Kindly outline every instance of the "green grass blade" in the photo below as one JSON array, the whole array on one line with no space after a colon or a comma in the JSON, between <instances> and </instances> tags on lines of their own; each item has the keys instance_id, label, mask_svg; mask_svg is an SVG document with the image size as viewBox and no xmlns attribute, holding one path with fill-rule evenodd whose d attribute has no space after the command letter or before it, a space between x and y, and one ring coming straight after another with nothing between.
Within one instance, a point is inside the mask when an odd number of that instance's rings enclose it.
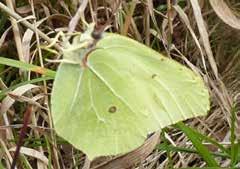
<instances>
[{"instance_id":1,"label":"green grass blade","mask_svg":"<svg viewBox=\"0 0 240 169\"><path fill-rule=\"evenodd\" d=\"M236 139L235 132L236 115L237 109L235 104L234 104L231 111L231 126L230 130L231 134L230 141L231 139L231 167L234 167L238 161L239 159L238 160L239 148L240 146L236 144L235 143Z\"/></svg>"},{"instance_id":2,"label":"green grass blade","mask_svg":"<svg viewBox=\"0 0 240 169\"><path fill-rule=\"evenodd\" d=\"M0 161L0 169L4 169L4 167Z\"/></svg>"},{"instance_id":3,"label":"green grass blade","mask_svg":"<svg viewBox=\"0 0 240 169\"><path fill-rule=\"evenodd\" d=\"M34 65L22 62L17 60L5 58L4 57L0 57L0 64L1 64L14 67L22 69L29 71L34 71L32 72L40 73L40 74L52 77L56 76L55 75L55 71L53 71L49 69L43 68L39 66Z\"/></svg>"},{"instance_id":4,"label":"green grass blade","mask_svg":"<svg viewBox=\"0 0 240 169\"><path fill-rule=\"evenodd\" d=\"M48 155L48 169L52 169L51 163L52 159L52 153L50 144L48 140L48 138L45 134L44 136L46 143Z\"/></svg>"},{"instance_id":5,"label":"green grass blade","mask_svg":"<svg viewBox=\"0 0 240 169\"><path fill-rule=\"evenodd\" d=\"M0 100L4 97L5 97L7 93L21 86L28 84L32 84L43 81L48 80L50 80L54 78L52 77L40 77L42 78L38 78L27 81L22 82L15 85L9 87L9 88L1 90L0 93Z\"/></svg>"},{"instance_id":6,"label":"green grass blade","mask_svg":"<svg viewBox=\"0 0 240 169\"><path fill-rule=\"evenodd\" d=\"M194 146L198 152L198 153L205 161L208 165L210 167L218 167L218 163L217 163L212 155L209 151L202 143L202 139L198 137L195 133L197 133L194 130L187 126L182 122L180 122L175 125L181 130L182 130L191 141Z\"/></svg>"},{"instance_id":7,"label":"green grass blade","mask_svg":"<svg viewBox=\"0 0 240 169\"><path fill-rule=\"evenodd\" d=\"M164 144L160 144L157 146L157 150L158 149L161 151L169 151L178 152L191 153L198 154L198 151L195 149L180 147L175 146L171 145L170 145L163 143ZM231 158L230 157L230 155L228 154L223 153L219 153L211 152L211 154L217 157Z\"/></svg>"},{"instance_id":8,"label":"green grass blade","mask_svg":"<svg viewBox=\"0 0 240 169\"><path fill-rule=\"evenodd\" d=\"M225 155L229 157L231 156L230 153L229 149L225 148L223 145L219 144L216 140L209 137L198 132L193 129L190 129L194 131L195 135L201 139L202 140L204 140L212 144L221 150Z\"/></svg>"},{"instance_id":9,"label":"green grass blade","mask_svg":"<svg viewBox=\"0 0 240 169\"><path fill-rule=\"evenodd\" d=\"M26 156L24 155L20 155L21 168L22 167L24 169L33 169L30 164Z\"/></svg>"},{"instance_id":10,"label":"green grass blade","mask_svg":"<svg viewBox=\"0 0 240 169\"><path fill-rule=\"evenodd\" d=\"M215 167L200 167L202 168L198 167L190 167L186 168L180 168L183 169L238 169L236 168L229 168Z\"/></svg>"},{"instance_id":11,"label":"green grass blade","mask_svg":"<svg viewBox=\"0 0 240 169\"><path fill-rule=\"evenodd\" d=\"M171 151L168 149L166 149L167 156L168 160L168 168L173 168L174 164L173 166L173 161L171 155ZM162 143L167 145L168 143L168 141L166 137L165 138L166 131L167 130L163 129L161 135L161 140L164 142Z\"/></svg>"}]
</instances>

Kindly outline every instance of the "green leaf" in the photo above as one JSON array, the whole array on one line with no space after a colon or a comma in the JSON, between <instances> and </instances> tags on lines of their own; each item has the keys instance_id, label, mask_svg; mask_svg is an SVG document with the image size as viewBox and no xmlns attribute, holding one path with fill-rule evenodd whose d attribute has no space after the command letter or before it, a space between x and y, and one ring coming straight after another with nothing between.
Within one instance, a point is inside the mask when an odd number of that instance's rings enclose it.
<instances>
[{"instance_id":1,"label":"green leaf","mask_svg":"<svg viewBox=\"0 0 240 169\"><path fill-rule=\"evenodd\" d=\"M85 49L65 52L63 60L70 59L71 61L83 58L81 62L75 64L65 63L61 63L58 69L55 79L51 98L53 122L57 133L66 140L85 153L91 159L98 156L114 155L126 153L138 147L143 144L148 134L159 130L164 127L189 118L206 114L209 109L209 94L201 78L190 70L182 65L131 39L115 34L109 34L105 33L101 39L97 42L95 48L90 51ZM72 44L76 46L79 44Z\"/></svg>"}]
</instances>

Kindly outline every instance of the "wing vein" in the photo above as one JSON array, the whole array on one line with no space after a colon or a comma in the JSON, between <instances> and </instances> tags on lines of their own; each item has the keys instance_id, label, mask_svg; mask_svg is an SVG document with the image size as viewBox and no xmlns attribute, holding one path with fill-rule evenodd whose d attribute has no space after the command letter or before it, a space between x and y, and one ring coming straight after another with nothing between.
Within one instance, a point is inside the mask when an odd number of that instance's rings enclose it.
<instances>
[{"instance_id":1,"label":"wing vein","mask_svg":"<svg viewBox=\"0 0 240 169\"><path fill-rule=\"evenodd\" d=\"M96 115L98 120L103 121L105 121L104 118L101 117L97 109L97 106L96 108L93 98L92 87L91 83L92 85L91 81L91 77L89 80L88 86L90 99L91 103L91 107L92 107Z\"/></svg>"},{"instance_id":2,"label":"wing vein","mask_svg":"<svg viewBox=\"0 0 240 169\"><path fill-rule=\"evenodd\" d=\"M74 106L77 99L77 97L79 93L80 88L82 83L81 84L83 73L83 71L81 71L80 74L77 85L77 88L75 93L73 99L72 103L70 107L70 113L72 113L73 109Z\"/></svg>"},{"instance_id":3,"label":"wing vein","mask_svg":"<svg viewBox=\"0 0 240 169\"><path fill-rule=\"evenodd\" d=\"M181 114L184 119L186 119L187 118L184 113L181 107L176 100L171 91L166 85L159 80L156 80L158 83L159 84L166 90L173 100ZM143 70L149 74L151 74L151 71L150 71L145 68L140 65L142 64L137 65L143 69L141 70Z\"/></svg>"},{"instance_id":4,"label":"wing vein","mask_svg":"<svg viewBox=\"0 0 240 169\"><path fill-rule=\"evenodd\" d=\"M129 104L127 104L126 100L121 96L118 94L117 93L105 79L95 70L92 66L88 64L89 67L92 72L106 85L110 90L114 96L116 96L120 101L121 99L121 102L125 104L133 113L137 114L138 113L134 111Z\"/></svg>"},{"instance_id":5,"label":"wing vein","mask_svg":"<svg viewBox=\"0 0 240 169\"><path fill-rule=\"evenodd\" d=\"M90 65L88 63L88 65L90 69L100 80L101 81L108 87L112 94L120 100L132 113L136 114L136 118L140 117L139 116L139 114L135 111L133 109L127 102L127 101L118 94L117 93L105 79ZM137 130L141 136L142 137L146 138L146 136L143 131L142 131L138 129L140 128L136 127ZM108 64L107 66L109 66Z\"/></svg>"}]
</instances>

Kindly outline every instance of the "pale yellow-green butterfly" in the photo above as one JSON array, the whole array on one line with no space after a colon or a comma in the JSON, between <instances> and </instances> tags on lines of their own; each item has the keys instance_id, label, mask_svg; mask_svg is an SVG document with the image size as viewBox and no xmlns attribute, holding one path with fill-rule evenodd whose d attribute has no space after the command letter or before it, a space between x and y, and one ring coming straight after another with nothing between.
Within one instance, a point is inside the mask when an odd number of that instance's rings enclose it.
<instances>
[{"instance_id":1,"label":"pale yellow-green butterfly","mask_svg":"<svg viewBox=\"0 0 240 169\"><path fill-rule=\"evenodd\" d=\"M186 67L131 39L117 34L109 33L102 33L101 37L93 38L92 33L93 29L89 29L79 37L75 37L72 44L66 45L63 56L63 60L68 61L61 63L58 69L53 88L51 101L53 122L57 134L79 149L86 153L90 160L98 156L102 156L122 154L130 151L140 146L147 137L147 135L164 127L189 118L206 114L209 109L209 94L201 78L196 74Z\"/></svg>"}]
</instances>

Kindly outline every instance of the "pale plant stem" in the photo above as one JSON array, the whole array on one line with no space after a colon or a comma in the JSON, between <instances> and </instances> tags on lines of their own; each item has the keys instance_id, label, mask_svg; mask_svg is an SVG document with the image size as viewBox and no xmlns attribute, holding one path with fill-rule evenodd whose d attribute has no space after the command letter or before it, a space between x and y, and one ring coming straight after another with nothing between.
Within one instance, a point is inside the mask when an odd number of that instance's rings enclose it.
<instances>
[{"instance_id":1,"label":"pale plant stem","mask_svg":"<svg viewBox=\"0 0 240 169\"><path fill-rule=\"evenodd\" d=\"M25 26L33 31L35 31L34 25L29 22L25 20L19 15L17 13L10 9L2 3L0 1L0 9L2 10L12 17L18 21L19 21ZM38 29L36 31L38 32L39 36L45 40L49 43L52 43L52 39L50 38L44 33ZM54 44L54 46L58 51L62 51L62 49L58 44Z\"/></svg>"},{"instance_id":2,"label":"pale plant stem","mask_svg":"<svg viewBox=\"0 0 240 169\"><path fill-rule=\"evenodd\" d=\"M49 120L49 127L52 128L53 128L53 123L51 113L48 104L49 103L48 96L47 87L47 83L44 79L43 83L44 89L45 98L44 96L44 103L47 107L47 113ZM40 45L39 34L37 30L37 25L36 20L35 18L33 26L34 24L34 26L36 38L38 53L40 64L40 66L44 68L43 57L42 58L42 53ZM60 166L56 149L53 149L53 152L55 159L57 167L58 168L60 168ZM53 141L54 146L57 147L57 146L53 131L50 131L51 135L51 138ZM35 15L35 12L34 7L33 0L31 0L31 4L32 12L33 15L36 19ZM43 150L42 147L40 147L40 150L43 154ZM39 135L38 132L37 135Z\"/></svg>"},{"instance_id":3,"label":"pale plant stem","mask_svg":"<svg viewBox=\"0 0 240 169\"><path fill-rule=\"evenodd\" d=\"M149 9L147 6L145 9L145 17L144 18L145 22L144 26L145 24L145 34L146 40L145 38L145 43L148 47L150 44L150 14Z\"/></svg>"},{"instance_id":4,"label":"pale plant stem","mask_svg":"<svg viewBox=\"0 0 240 169\"><path fill-rule=\"evenodd\" d=\"M172 19L172 5L170 0L167 0L167 4L168 12L167 10L168 14L167 12L168 18L168 22L171 36L173 34L173 30Z\"/></svg>"},{"instance_id":5,"label":"pale plant stem","mask_svg":"<svg viewBox=\"0 0 240 169\"><path fill-rule=\"evenodd\" d=\"M121 30L121 34L125 36L127 35L129 27L130 27L132 17L135 10L136 4L137 6L137 1L135 0L131 2L130 7L128 10L128 13L125 19L125 24L124 22L123 30Z\"/></svg>"},{"instance_id":6,"label":"pale plant stem","mask_svg":"<svg viewBox=\"0 0 240 169\"><path fill-rule=\"evenodd\" d=\"M40 64L40 66L44 68L44 65L43 61L42 52L40 46L39 33L38 35L37 26L36 19L34 19L34 23L33 23L35 31L34 30L36 37L37 47L38 53ZM47 87L47 84L45 80L43 82L44 89L43 87L45 96L44 99L44 104L47 105L48 105ZM49 117L49 122L50 128L53 128L52 123L51 116L50 118L51 114L49 110L50 109L47 109L47 113ZM30 0L31 4L32 13L34 17L35 18L36 18L35 15L34 5L32 0L31 1ZM32 115L32 123L33 121L34 125L36 125L36 121L35 117L36 119L35 113L33 117ZM42 168L46 168L45 167L39 160L37 164L37 165ZM39 134L37 130L35 130L35 134L37 138L39 138ZM41 145L39 148L39 150L43 155L43 149ZM51 130L51 136L53 136L52 132ZM59 163L57 163L58 165L58 169L59 167ZM53 138L55 137L51 137ZM56 161L58 161L57 159Z\"/></svg>"},{"instance_id":7,"label":"pale plant stem","mask_svg":"<svg viewBox=\"0 0 240 169\"><path fill-rule=\"evenodd\" d=\"M74 16L71 20L69 24L68 31L68 33L72 33L75 29L81 17L82 21L83 22L87 22L85 21L84 17L84 13L86 6L87 8L88 0L83 0L80 2L82 2ZM84 23L86 24L88 23Z\"/></svg>"},{"instance_id":8,"label":"pale plant stem","mask_svg":"<svg viewBox=\"0 0 240 169\"><path fill-rule=\"evenodd\" d=\"M18 56L20 61L26 62L25 61L23 54L23 50L21 38L20 30L17 23L16 19L12 17L10 17L10 19L12 26L14 37L16 45ZM14 6L12 0L6 0L6 3L9 9L12 9L10 10L14 11Z\"/></svg>"},{"instance_id":9,"label":"pale plant stem","mask_svg":"<svg viewBox=\"0 0 240 169\"><path fill-rule=\"evenodd\" d=\"M10 168L10 166L13 160L11 155L7 147L7 146L1 138L0 137L0 142L1 150L4 151L5 151L5 157L7 158L6 163L7 168Z\"/></svg>"}]
</instances>

